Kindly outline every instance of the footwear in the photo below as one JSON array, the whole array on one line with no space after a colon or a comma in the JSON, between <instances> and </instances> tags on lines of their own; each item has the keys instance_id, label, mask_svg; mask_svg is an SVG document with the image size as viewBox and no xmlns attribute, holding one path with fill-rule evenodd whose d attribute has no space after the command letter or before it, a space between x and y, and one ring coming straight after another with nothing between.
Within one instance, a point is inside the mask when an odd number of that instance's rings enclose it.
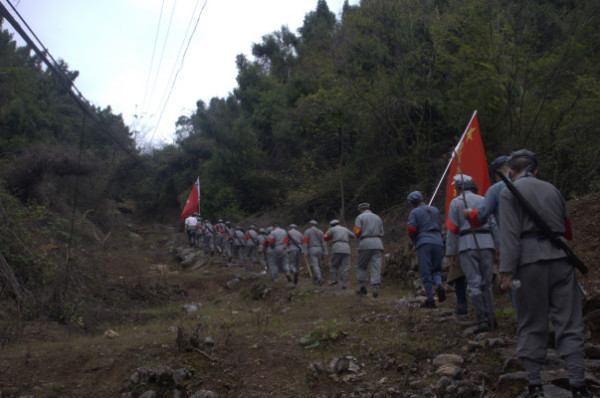
<instances>
[{"instance_id":1,"label":"footwear","mask_svg":"<svg viewBox=\"0 0 600 398\"><path fill-rule=\"evenodd\" d=\"M428 308L432 309L437 308L437 307L434 301L424 301L420 306L420 308Z\"/></svg>"},{"instance_id":2,"label":"footwear","mask_svg":"<svg viewBox=\"0 0 600 398\"><path fill-rule=\"evenodd\" d=\"M367 295L368 292L367 291L365 287L366 286L361 286L360 289L356 290L355 293L359 295Z\"/></svg>"},{"instance_id":3,"label":"footwear","mask_svg":"<svg viewBox=\"0 0 600 398\"><path fill-rule=\"evenodd\" d=\"M543 389L541 385L529 385L528 388L528 392L526 396L528 398L543 398L544 396Z\"/></svg>"},{"instance_id":4,"label":"footwear","mask_svg":"<svg viewBox=\"0 0 600 398\"><path fill-rule=\"evenodd\" d=\"M585 384L584 386L578 387L571 387L572 397L575 398L579 398L592 397L591 393L589 391L586 387Z\"/></svg>"},{"instance_id":5,"label":"footwear","mask_svg":"<svg viewBox=\"0 0 600 398\"><path fill-rule=\"evenodd\" d=\"M490 331L490 327L487 321L483 321L485 322L480 322L479 321L478 326L473 332L474 334L478 334ZM537 395L533 395L533 397L537 397ZM542 397L544 396L542 395L541 395Z\"/></svg>"},{"instance_id":6,"label":"footwear","mask_svg":"<svg viewBox=\"0 0 600 398\"><path fill-rule=\"evenodd\" d=\"M446 299L446 293L444 288L442 284L441 284L436 287L436 291L438 298L438 300L440 303L445 301Z\"/></svg>"},{"instance_id":7,"label":"footwear","mask_svg":"<svg viewBox=\"0 0 600 398\"><path fill-rule=\"evenodd\" d=\"M287 281L289 282L293 281L292 280L289 274L286 274Z\"/></svg>"},{"instance_id":8,"label":"footwear","mask_svg":"<svg viewBox=\"0 0 600 398\"><path fill-rule=\"evenodd\" d=\"M377 298L378 296L379 285L378 284L374 284L376 285L373 285L373 289L372 294L373 298Z\"/></svg>"},{"instance_id":9,"label":"footwear","mask_svg":"<svg viewBox=\"0 0 600 398\"><path fill-rule=\"evenodd\" d=\"M334 286L338 284L338 283L337 281L333 281L329 283L328 286Z\"/></svg>"},{"instance_id":10,"label":"footwear","mask_svg":"<svg viewBox=\"0 0 600 398\"><path fill-rule=\"evenodd\" d=\"M461 318L463 318L467 316L467 312L465 311L459 310L455 310L453 313L454 316Z\"/></svg>"},{"instance_id":11,"label":"footwear","mask_svg":"<svg viewBox=\"0 0 600 398\"><path fill-rule=\"evenodd\" d=\"M347 287L346 285L342 285L342 287L341 288L345 290Z\"/></svg>"}]
</instances>

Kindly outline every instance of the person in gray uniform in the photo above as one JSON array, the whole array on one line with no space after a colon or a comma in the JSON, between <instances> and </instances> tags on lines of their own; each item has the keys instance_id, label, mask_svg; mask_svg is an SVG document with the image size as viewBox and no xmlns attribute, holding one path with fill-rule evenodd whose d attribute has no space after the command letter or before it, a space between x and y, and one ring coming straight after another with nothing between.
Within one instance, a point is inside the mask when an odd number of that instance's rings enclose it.
<instances>
[{"instance_id":1,"label":"person in gray uniform","mask_svg":"<svg viewBox=\"0 0 600 398\"><path fill-rule=\"evenodd\" d=\"M457 256L459 256L460 266L467 280L467 291L472 303L478 324L475 333L480 333L496 329L496 323L493 302L493 266L496 253L496 249L499 245L499 238L495 218L490 216L487 223L478 228L472 228L469 221L464 218L463 213L464 208L476 208L483 202L484 198L474 193L477 188L470 176L463 174L458 174L453 177L453 183L459 195L451 201L448 212L446 251L451 266L457 266Z\"/></svg>"},{"instance_id":2,"label":"person in gray uniform","mask_svg":"<svg viewBox=\"0 0 600 398\"><path fill-rule=\"evenodd\" d=\"M214 256L215 227L211 223L209 219L205 219L202 227L204 230L203 240L203 244L204 254Z\"/></svg>"},{"instance_id":3,"label":"person in gray uniform","mask_svg":"<svg viewBox=\"0 0 600 398\"><path fill-rule=\"evenodd\" d=\"M369 203L360 203L358 207L359 214L355 220L353 231L359 242L357 249L357 254L356 275L361 287L355 292L360 295L366 295L367 270L370 264L370 282L372 286L372 294L375 299L378 295L381 282L381 267L383 248L382 240L384 232L383 224L379 216L371 212Z\"/></svg>"},{"instance_id":4,"label":"person in gray uniform","mask_svg":"<svg viewBox=\"0 0 600 398\"><path fill-rule=\"evenodd\" d=\"M287 251L290 271L294 276L293 278L294 284L297 284L299 271L301 265L302 249L301 247L304 236L301 232L297 230L297 224L290 224L289 227L290 228L287 232L287 236L289 240Z\"/></svg>"},{"instance_id":5,"label":"person in gray uniform","mask_svg":"<svg viewBox=\"0 0 600 398\"><path fill-rule=\"evenodd\" d=\"M225 236L225 241L224 245L225 253L227 260L227 262L232 262L233 260L232 248L233 242L234 230L231 225L231 221L226 221L225 224L224 232Z\"/></svg>"},{"instance_id":6,"label":"person in gray uniform","mask_svg":"<svg viewBox=\"0 0 600 398\"><path fill-rule=\"evenodd\" d=\"M564 251L551 242L539 228L509 188L500 192L501 255L499 270L502 277L502 289L511 289L512 280L519 280L522 286L514 291L518 310L517 329L518 340L517 353L525 368L529 379L528 397L543 397L542 380L539 374L546 357L549 326L549 317L554 326L556 351L566 363L572 397L592 397L585 384L584 363L584 329L578 285L574 268L568 261ZM512 181L525 200L538 212L552 231L563 239L571 240L572 233L565 202L559 191L551 184L536 178L538 166L536 155L528 150L520 150L512 153L508 161Z\"/></svg>"},{"instance_id":7,"label":"person in gray uniform","mask_svg":"<svg viewBox=\"0 0 600 398\"><path fill-rule=\"evenodd\" d=\"M411 210L406 227L407 231L407 235L411 238L416 248L421 281L425 289L427 300L420 306L423 308L436 308L434 297L433 288L435 284L439 302L445 301L446 297L445 290L442 281L441 270L444 253L443 248L444 245L441 233L442 222L437 208L423 203L423 196L421 192L417 191L413 191L407 197L408 202L412 204L414 208Z\"/></svg>"},{"instance_id":8,"label":"person in gray uniform","mask_svg":"<svg viewBox=\"0 0 600 398\"><path fill-rule=\"evenodd\" d=\"M279 227L279 222L275 221L273 224L273 229L270 234L268 242L273 250L272 254L273 258L270 265L271 277L272 280L277 280L280 266L285 273L288 282L291 282L290 272L288 264L288 257L286 252L288 247L289 240L288 240L286 231Z\"/></svg>"},{"instance_id":9,"label":"person in gray uniform","mask_svg":"<svg viewBox=\"0 0 600 398\"><path fill-rule=\"evenodd\" d=\"M341 281L341 288L346 290L349 272L351 252L349 241L355 237L352 231L341 225L340 224L339 220L335 219L329 222L330 227L323 236L323 239L327 242L331 241L332 245L331 249L330 272L332 279L328 286L336 286L339 278Z\"/></svg>"},{"instance_id":10,"label":"person in gray uniform","mask_svg":"<svg viewBox=\"0 0 600 398\"><path fill-rule=\"evenodd\" d=\"M259 232L257 240L258 244L257 249L257 257L261 272L266 273L267 268L266 251L267 247L267 243L266 230L263 228L259 228Z\"/></svg>"},{"instance_id":11,"label":"person in gray uniform","mask_svg":"<svg viewBox=\"0 0 600 398\"><path fill-rule=\"evenodd\" d=\"M216 250L222 255L224 254L226 250L225 248L226 238L225 229L225 225L222 219L218 219L217 223L215 226L215 235L216 233L215 246Z\"/></svg>"},{"instance_id":12,"label":"person in gray uniform","mask_svg":"<svg viewBox=\"0 0 600 398\"><path fill-rule=\"evenodd\" d=\"M254 225L250 225L248 230L244 238L245 240L245 251L244 255L245 259L245 263L248 269L252 269L254 264L256 261L256 257L258 242L258 234Z\"/></svg>"},{"instance_id":13,"label":"person in gray uniform","mask_svg":"<svg viewBox=\"0 0 600 398\"><path fill-rule=\"evenodd\" d=\"M245 234L243 230L240 226L236 226L233 236L232 235L233 241L233 252L234 264L237 257L238 261L238 265L241 267L244 266L244 255L245 239L244 241Z\"/></svg>"},{"instance_id":14,"label":"person in gray uniform","mask_svg":"<svg viewBox=\"0 0 600 398\"><path fill-rule=\"evenodd\" d=\"M308 222L310 227L305 230L302 242L302 251L304 256L309 258L310 265L312 270L313 278L313 285L320 285L322 281L321 267L323 259L328 255L328 251L326 243L323 238L324 232L318 228L318 223L315 219Z\"/></svg>"},{"instance_id":15,"label":"person in gray uniform","mask_svg":"<svg viewBox=\"0 0 600 398\"><path fill-rule=\"evenodd\" d=\"M273 264L274 260L274 251L273 246L270 242L271 238L271 233L274 227L270 226L265 230L265 236L267 243L267 245L265 250L265 254L267 265L268 270L272 270L274 266Z\"/></svg>"}]
</instances>

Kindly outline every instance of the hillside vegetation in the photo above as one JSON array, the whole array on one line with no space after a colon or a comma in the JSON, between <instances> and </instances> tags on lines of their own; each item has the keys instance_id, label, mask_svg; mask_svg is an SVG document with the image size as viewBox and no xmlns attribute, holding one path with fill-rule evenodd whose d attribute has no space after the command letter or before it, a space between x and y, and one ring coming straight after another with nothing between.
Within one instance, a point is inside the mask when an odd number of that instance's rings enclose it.
<instances>
[{"instance_id":1,"label":"hillside vegetation","mask_svg":"<svg viewBox=\"0 0 600 398\"><path fill-rule=\"evenodd\" d=\"M250 48L253 57L237 56L237 85L229 97L197 102L195 111L176 120L173 143L151 149L135 139L141 133L127 126L109 107L93 109L98 118L89 118L28 47L18 47L8 31L0 30L0 297L2 322L0 345L10 346L26 339L30 322L54 322L77 334L95 333L109 322L123 322L122 318L151 315L141 310L126 314L116 310L139 299L142 307L162 301L162 289L134 281L141 265L173 261L164 244L157 253L135 244L120 252L142 228L146 234L163 234L161 223L173 227L196 177L201 178L201 215L214 220L221 217L243 225L253 220L303 223L314 217L323 223L334 217L351 224L359 202L369 201L376 212L386 216L387 245L396 244L403 235L407 193L417 188L430 197L472 112L477 109L487 159L525 147L538 153L542 178L554 183L569 200L596 193L600 186L600 2L581 0L524 1L454 0L366 0L335 15L324 0L318 0L297 33L286 28L266 34ZM61 60L57 67L73 83L79 74ZM257 333L268 318L261 313L255 317ZM112 275L104 265L117 265L125 275ZM435 201L441 206L442 194Z\"/></svg>"}]
</instances>

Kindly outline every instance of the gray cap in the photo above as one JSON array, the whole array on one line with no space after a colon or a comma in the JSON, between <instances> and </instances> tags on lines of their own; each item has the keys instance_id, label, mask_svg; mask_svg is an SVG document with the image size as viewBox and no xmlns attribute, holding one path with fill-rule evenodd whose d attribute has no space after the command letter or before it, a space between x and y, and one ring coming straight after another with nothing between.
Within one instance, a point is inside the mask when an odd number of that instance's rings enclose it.
<instances>
[{"instance_id":1,"label":"gray cap","mask_svg":"<svg viewBox=\"0 0 600 398\"><path fill-rule=\"evenodd\" d=\"M366 209L370 209L370 204L365 202L358 205L358 210L361 211Z\"/></svg>"},{"instance_id":2,"label":"gray cap","mask_svg":"<svg viewBox=\"0 0 600 398\"><path fill-rule=\"evenodd\" d=\"M297 225L295 224L291 224L290 223L289 228L297 228Z\"/></svg>"},{"instance_id":3,"label":"gray cap","mask_svg":"<svg viewBox=\"0 0 600 398\"><path fill-rule=\"evenodd\" d=\"M418 203L422 201L423 200L423 196L420 191L413 191L407 195L407 198L408 202L413 203Z\"/></svg>"},{"instance_id":4,"label":"gray cap","mask_svg":"<svg viewBox=\"0 0 600 398\"><path fill-rule=\"evenodd\" d=\"M252 224L252 225L249 226L249 229L255 229L256 227L256 226Z\"/></svg>"},{"instance_id":5,"label":"gray cap","mask_svg":"<svg viewBox=\"0 0 600 398\"><path fill-rule=\"evenodd\" d=\"M310 220L308 224L312 225L316 225L314 226L318 225L318 222L317 221L313 219L314 220Z\"/></svg>"},{"instance_id":6,"label":"gray cap","mask_svg":"<svg viewBox=\"0 0 600 398\"><path fill-rule=\"evenodd\" d=\"M239 226L236 226L235 229L237 230L241 230L243 229Z\"/></svg>"},{"instance_id":7,"label":"gray cap","mask_svg":"<svg viewBox=\"0 0 600 398\"><path fill-rule=\"evenodd\" d=\"M465 174L457 174L453 177L453 181L452 184L460 188L464 186L465 187L466 187L470 186L473 182L473 181L472 177Z\"/></svg>"},{"instance_id":8,"label":"gray cap","mask_svg":"<svg viewBox=\"0 0 600 398\"><path fill-rule=\"evenodd\" d=\"M333 220L331 220L329 224L332 226L338 225L340 222L339 220L335 219Z\"/></svg>"},{"instance_id":9,"label":"gray cap","mask_svg":"<svg viewBox=\"0 0 600 398\"><path fill-rule=\"evenodd\" d=\"M264 228L260 228L259 231L259 233L263 234L267 232L266 231Z\"/></svg>"},{"instance_id":10,"label":"gray cap","mask_svg":"<svg viewBox=\"0 0 600 398\"><path fill-rule=\"evenodd\" d=\"M535 153L525 149L521 149L516 151L511 154L508 160L509 164L510 163L516 160L516 159L523 158L530 160L532 165L531 166L531 170L533 170L537 169L538 165L537 158Z\"/></svg>"},{"instance_id":11,"label":"gray cap","mask_svg":"<svg viewBox=\"0 0 600 398\"><path fill-rule=\"evenodd\" d=\"M500 169L499 168L503 165L508 162L509 157L505 155L502 155L495 159L491 164L491 168L494 170Z\"/></svg>"},{"instance_id":12,"label":"gray cap","mask_svg":"<svg viewBox=\"0 0 600 398\"><path fill-rule=\"evenodd\" d=\"M223 220L222 219L218 219L217 223L218 222L219 223L223 223Z\"/></svg>"}]
</instances>

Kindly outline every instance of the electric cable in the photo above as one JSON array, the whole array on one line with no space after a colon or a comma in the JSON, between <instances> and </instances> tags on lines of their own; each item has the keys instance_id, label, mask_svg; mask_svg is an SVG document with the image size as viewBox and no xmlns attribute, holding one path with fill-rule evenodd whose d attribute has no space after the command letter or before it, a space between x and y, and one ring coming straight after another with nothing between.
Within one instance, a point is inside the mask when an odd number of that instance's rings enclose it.
<instances>
[{"instance_id":1,"label":"electric cable","mask_svg":"<svg viewBox=\"0 0 600 398\"><path fill-rule=\"evenodd\" d=\"M150 65L147 78L146 83L144 94L140 110L141 115L145 109L149 83L155 56L156 46L157 48L158 39L162 18L165 0L162 0L160 12L159 19L155 36L153 48Z\"/></svg>"},{"instance_id":2,"label":"electric cable","mask_svg":"<svg viewBox=\"0 0 600 398\"><path fill-rule=\"evenodd\" d=\"M169 93L161 111L153 133L151 139L152 140L158 128L168 102L172 93L178 76L180 71L182 70L185 58L190 45L199 23L200 18L208 1L209 0L205 0L205 1L199 13L193 30L189 38L186 48L182 57L179 69L178 69L170 89Z\"/></svg>"}]
</instances>

